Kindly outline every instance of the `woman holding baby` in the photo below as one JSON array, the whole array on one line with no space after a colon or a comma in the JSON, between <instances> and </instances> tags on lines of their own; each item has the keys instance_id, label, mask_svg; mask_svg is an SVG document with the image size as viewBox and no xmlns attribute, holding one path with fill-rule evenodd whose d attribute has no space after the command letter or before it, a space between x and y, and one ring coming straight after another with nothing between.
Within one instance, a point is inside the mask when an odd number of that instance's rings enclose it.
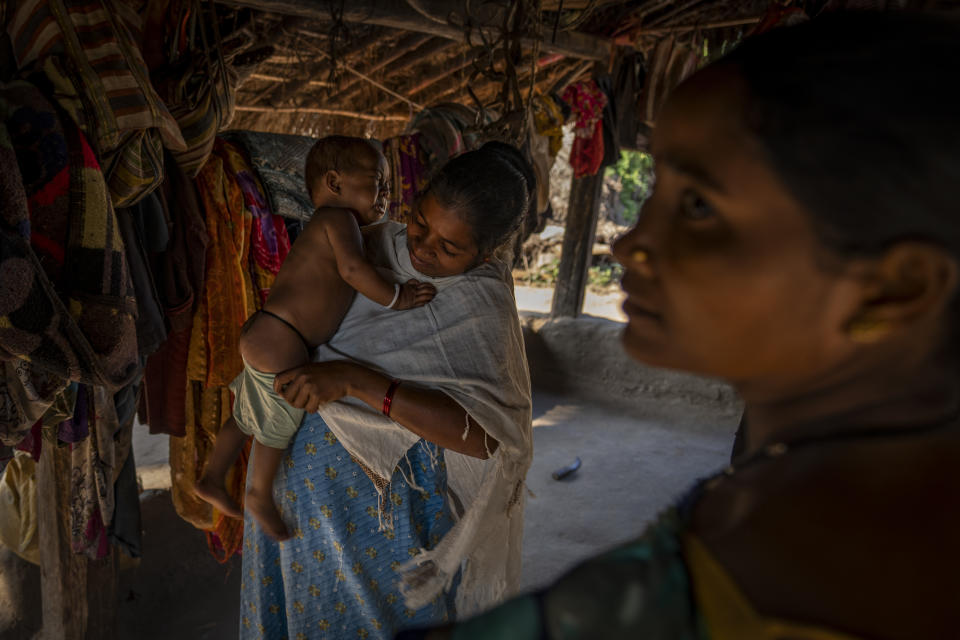
<instances>
[{"instance_id":1,"label":"woman holding baby","mask_svg":"<svg viewBox=\"0 0 960 640\"><path fill-rule=\"evenodd\" d=\"M490 143L449 162L436 176L406 225L389 222L364 229L366 254L388 282L420 281L434 285L437 294L427 305L396 312L358 294L333 338L318 350L313 362L278 375L275 386L290 404L307 412L285 455L274 483L274 498L292 538L276 543L248 516L244 535L241 637L335 637L390 638L399 629L436 623L485 608L506 596L519 580L524 477L532 456L530 383L508 267L494 256L518 225L530 202L535 177L515 147Z\"/></svg>"}]
</instances>

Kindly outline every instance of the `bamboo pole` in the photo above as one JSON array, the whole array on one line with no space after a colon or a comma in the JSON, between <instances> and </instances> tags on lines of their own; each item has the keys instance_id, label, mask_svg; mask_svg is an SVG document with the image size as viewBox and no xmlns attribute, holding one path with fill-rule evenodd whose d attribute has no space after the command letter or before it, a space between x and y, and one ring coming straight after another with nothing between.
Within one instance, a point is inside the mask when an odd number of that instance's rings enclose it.
<instances>
[{"instance_id":1,"label":"bamboo pole","mask_svg":"<svg viewBox=\"0 0 960 640\"><path fill-rule=\"evenodd\" d=\"M694 31L753 25L759 23L761 19L760 17L747 18L728 20L702 24L691 24L669 27L645 29L641 29L639 33L640 37L647 36L657 36Z\"/></svg>"},{"instance_id":2,"label":"bamboo pole","mask_svg":"<svg viewBox=\"0 0 960 640\"><path fill-rule=\"evenodd\" d=\"M426 40L433 40L428 44L422 43L417 47L393 53L368 69L364 70L365 75L371 76L390 65L395 63L395 68L388 71L384 79L388 78L399 72L403 71L408 65L416 60L426 58L457 44L452 41L441 39L433 39L428 36ZM349 98L363 87L364 83L361 78L357 77L343 87L343 90L338 93L338 99L343 100Z\"/></svg>"},{"instance_id":3,"label":"bamboo pole","mask_svg":"<svg viewBox=\"0 0 960 640\"><path fill-rule=\"evenodd\" d=\"M361 113L348 110L333 109L314 107L278 107L243 105L239 105L234 108L238 112L269 113L285 114L298 113L303 113L336 116L360 119L372 121L406 121L410 116L399 114L386 114L382 115Z\"/></svg>"},{"instance_id":4,"label":"bamboo pole","mask_svg":"<svg viewBox=\"0 0 960 640\"><path fill-rule=\"evenodd\" d=\"M295 79L292 78L284 78L284 77L258 73L254 73L249 76L249 79L253 79L272 82L287 82ZM328 87L334 86L333 83L322 81L316 81L312 80L305 83L309 86Z\"/></svg>"},{"instance_id":5,"label":"bamboo pole","mask_svg":"<svg viewBox=\"0 0 960 640\"><path fill-rule=\"evenodd\" d=\"M404 0L353 0L345 4L342 19L347 22L357 22L434 35L457 41L465 41L466 35L462 28L427 18L411 8ZM557 33L556 41L547 36L541 43L542 51L549 53L560 53L568 56L605 62L609 59L612 47L611 40L573 31ZM216 0L227 6L253 8L262 11L284 15L292 15L321 20L329 19L329 10L325 3L314 0ZM466 0L422 0L418 5L432 15L445 20L451 14L466 15L466 9L470 3ZM475 30L484 32L491 38L496 37L503 15L493 15L488 24L477 25ZM533 42L527 38L525 43L528 47Z\"/></svg>"},{"instance_id":6,"label":"bamboo pole","mask_svg":"<svg viewBox=\"0 0 960 640\"><path fill-rule=\"evenodd\" d=\"M347 71L357 76L376 87L382 91L407 104L411 107L418 111L423 110L425 106L411 100L405 96L393 90L365 74L346 64L341 65ZM333 62L329 54L319 51L318 52L321 56Z\"/></svg>"}]
</instances>

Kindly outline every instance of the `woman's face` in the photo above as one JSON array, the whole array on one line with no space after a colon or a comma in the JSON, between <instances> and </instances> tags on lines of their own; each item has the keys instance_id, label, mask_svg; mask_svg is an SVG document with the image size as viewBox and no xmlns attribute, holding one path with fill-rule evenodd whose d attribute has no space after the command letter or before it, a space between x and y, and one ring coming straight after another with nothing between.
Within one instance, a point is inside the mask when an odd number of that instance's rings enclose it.
<instances>
[{"instance_id":1,"label":"woman's face","mask_svg":"<svg viewBox=\"0 0 960 640\"><path fill-rule=\"evenodd\" d=\"M440 277L460 274L476 265L478 261L478 250L470 227L457 212L441 207L432 195L428 195L421 199L409 217L407 230L409 255L414 268L421 273L433 277Z\"/></svg>"},{"instance_id":2,"label":"woman's face","mask_svg":"<svg viewBox=\"0 0 960 640\"><path fill-rule=\"evenodd\" d=\"M623 306L629 320L622 341L631 357L652 365L690 371L770 389L800 388L830 371L850 347L843 330L858 304L858 284L819 244L810 219L770 167L758 142L740 124L744 94L739 76L732 69L714 67L700 73L676 91L659 116L652 148L656 170L656 185L635 227L615 244L614 254L626 269L621 285L628 296Z\"/></svg>"}]
</instances>

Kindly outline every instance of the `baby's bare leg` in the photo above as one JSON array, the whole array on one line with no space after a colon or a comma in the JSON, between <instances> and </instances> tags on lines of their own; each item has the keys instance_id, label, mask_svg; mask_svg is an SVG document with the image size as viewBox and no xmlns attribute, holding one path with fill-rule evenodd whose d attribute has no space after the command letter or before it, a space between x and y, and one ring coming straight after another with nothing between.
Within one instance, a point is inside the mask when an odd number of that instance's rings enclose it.
<instances>
[{"instance_id":1,"label":"baby's bare leg","mask_svg":"<svg viewBox=\"0 0 960 640\"><path fill-rule=\"evenodd\" d=\"M291 537L285 524L273 499L273 483L284 453L284 449L276 449L255 441L254 446L254 454L252 462L252 476L249 488L245 498L245 507L268 535L279 542Z\"/></svg>"},{"instance_id":2,"label":"baby's bare leg","mask_svg":"<svg viewBox=\"0 0 960 640\"><path fill-rule=\"evenodd\" d=\"M214 447L203 474L196 486L195 491L198 496L229 517L242 518L242 513L240 507L231 497L225 486L226 476L247 440L248 436L241 431L232 416L222 427L217 436Z\"/></svg>"},{"instance_id":3,"label":"baby's bare leg","mask_svg":"<svg viewBox=\"0 0 960 640\"><path fill-rule=\"evenodd\" d=\"M308 347L292 328L277 318L263 313L258 313L249 320L239 340L239 347L242 358L250 366L265 373L279 373L308 362L310 358Z\"/></svg>"}]
</instances>

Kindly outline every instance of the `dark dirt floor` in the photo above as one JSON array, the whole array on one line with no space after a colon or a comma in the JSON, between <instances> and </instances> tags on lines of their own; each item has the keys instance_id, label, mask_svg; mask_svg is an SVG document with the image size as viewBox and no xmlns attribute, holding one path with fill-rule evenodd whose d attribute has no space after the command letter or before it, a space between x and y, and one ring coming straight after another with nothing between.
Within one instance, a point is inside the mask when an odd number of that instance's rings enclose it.
<instances>
[{"instance_id":1,"label":"dark dirt floor","mask_svg":"<svg viewBox=\"0 0 960 640\"><path fill-rule=\"evenodd\" d=\"M526 483L531 491L526 510L523 586L528 589L548 582L579 561L639 534L644 525L697 478L721 466L727 459L738 415L728 407L705 408L676 402L651 401L627 411L540 392L535 395L535 458ZM141 426L135 444L138 463L145 470L144 485L150 488L141 495L143 526L143 557L138 567L122 571L116 638L224 640L237 638L241 563L239 556L221 566L208 552L204 535L175 515L169 492L163 488L166 439L148 434ZM39 569L20 561L7 551L0 550L0 629L0 640L31 639L39 626ZM551 478L551 472L577 457L583 462L579 471L559 483Z\"/></svg>"}]
</instances>

